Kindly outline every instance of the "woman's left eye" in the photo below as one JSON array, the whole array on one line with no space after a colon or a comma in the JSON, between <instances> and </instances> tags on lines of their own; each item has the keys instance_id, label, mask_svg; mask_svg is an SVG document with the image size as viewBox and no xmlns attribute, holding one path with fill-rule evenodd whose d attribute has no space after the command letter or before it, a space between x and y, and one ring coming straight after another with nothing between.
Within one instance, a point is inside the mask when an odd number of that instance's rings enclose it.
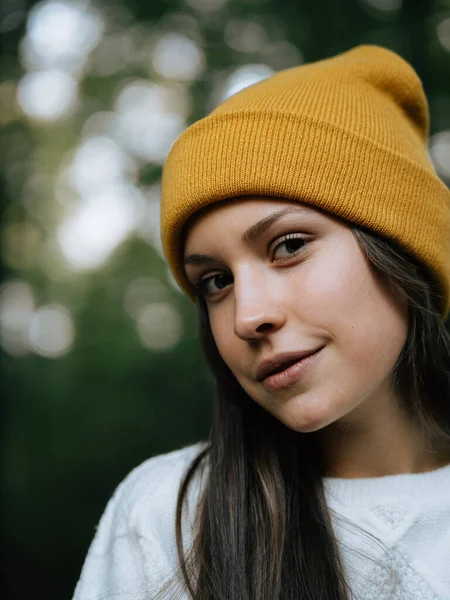
<instances>
[{"instance_id":1,"label":"woman's left eye","mask_svg":"<svg viewBox=\"0 0 450 600\"><path fill-rule=\"evenodd\" d=\"M274 246L273 255L274 260L281 260L293 257L303 250L304 246L307 244L307 240L298 234L288 234L276 242Z\"/></svg>"}]
</instances>

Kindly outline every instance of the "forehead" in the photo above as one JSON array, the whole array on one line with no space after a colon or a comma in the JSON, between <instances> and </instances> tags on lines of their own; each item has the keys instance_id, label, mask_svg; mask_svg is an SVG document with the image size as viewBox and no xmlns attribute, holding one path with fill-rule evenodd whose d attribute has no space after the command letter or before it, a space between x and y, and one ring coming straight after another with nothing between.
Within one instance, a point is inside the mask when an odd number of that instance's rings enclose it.
<instances>
[{"instance_id":1,"label":"forehead","mask_svg":"<svg viewBox=\"0 0 450 600\"><path fill-rule=\"evenodd\" d=\"M255 222L266 218L275 213L286 211L307 217L318 216L326 217L327 213L301 202L275 198L247 197L217 202L203 209L194 215L186 224L183 233L183 246L185 251L193 243L200 238L216 236L219 228L223 233L223 228L236 227L237 230L244 229Z\"/></svg>"}]
</instances>

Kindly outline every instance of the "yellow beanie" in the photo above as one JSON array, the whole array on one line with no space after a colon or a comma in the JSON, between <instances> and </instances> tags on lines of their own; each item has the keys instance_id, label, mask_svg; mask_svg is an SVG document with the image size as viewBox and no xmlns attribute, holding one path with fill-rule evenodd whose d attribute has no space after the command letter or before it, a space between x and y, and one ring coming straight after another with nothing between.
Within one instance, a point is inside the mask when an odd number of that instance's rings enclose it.
<instances>
[{"instance_id":1,"label":"yellow beanie","mask_svg":"<svg viewBox=\"0 0 450 600\"><path fill-rule=\"evenodd\" d=\"M247 196L273 197L298 201L327 211L392 239L428 267L442 297L441 310L444 317L450 309L450 192L436 175L427 153L429 122L428 108L421 82L413 68L394 52L375 46L360 46L332 58L282 71L230 97L205 118L187 128L172 146L164 166L162 183L161 236L168 263L176 279L189 296L193 298L193 289L186 276L182 260L182 229L188 219L202 208L221 200Z\"/></svg>"}]
</instances>

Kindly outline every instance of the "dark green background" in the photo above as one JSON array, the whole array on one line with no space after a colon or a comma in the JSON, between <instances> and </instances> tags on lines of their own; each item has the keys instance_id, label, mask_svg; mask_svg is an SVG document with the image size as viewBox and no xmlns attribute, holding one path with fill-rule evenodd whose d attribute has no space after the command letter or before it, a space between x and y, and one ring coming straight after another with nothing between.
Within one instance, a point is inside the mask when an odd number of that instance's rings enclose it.
<instances>
[{"instance_id":1,"label":"dark green background","mask_svg":"<svg viewBox=\"0 0 450 600\"><path fill-rule=\"evenodd\" d=\"M2 419L1 501L2 597L10 600L70 598L99 518L115 487L131 468L149 457L195 441L208 433L212 384L196 342L196 314L193 306L168 284L165 265L150 245L133 236L118 248L101 268L58 283L49 282L46 274L36 266L18 268L10 255L3 262L2 280L18 279L31 284L38 303L57 302L72 307L76 328L75 343L70 352L55 360L31 353L20 357L1 351ZM208 65L205 73L188 87L193 97L189 123L204 115L210 107L211 91L217 76L240 65L264 62L259 52L246 53L231 49L224 41L224 25L233 18L257 20L266 28L268 42L287 40L299 49L305 62L323 58L361 43L378 43L399 52L417 68L431 104L431 134L450 129L450 32L447 36L447 48L438 40L436 26L450 16L450 1L403 0L396 10L384 10L395 2L356 0L230 0L215 11L203 12L175 0L123 0L133 19L122 22L123 29L141 23L157 29L174 10L198 19ZM47 161L57 162L62 154L77 145L82 124L93 111L110 110L114 91L127 77L150 77L133 66L103 78L86 72L82 84L82 97L77 111L69 118L55 124L35 123L18 110L1 128L2 236L11 224L26 222L31 218L20 198L33 167L31 159L41 152ZM182 313L185 334L174 350L157 353L142 347L132 321L123 309L123 294L128 283L136 277L149 275L161 279L167 299ZM18 57L18 45L25 33L27 13L33 3L16 0L2 1L0 18L18 10L17 24L2 34L1 81L18 82L24 73ZM141 165L138 185L149 185L160 180L160 167ZM41 236L49 236L60 215L50 212ZM96 3L106 18L121 2ZM278 58L277 68L290 67L289 56ZM48 199L49 189L36 189L36 197Z\"/></svg>"}]
</instances>

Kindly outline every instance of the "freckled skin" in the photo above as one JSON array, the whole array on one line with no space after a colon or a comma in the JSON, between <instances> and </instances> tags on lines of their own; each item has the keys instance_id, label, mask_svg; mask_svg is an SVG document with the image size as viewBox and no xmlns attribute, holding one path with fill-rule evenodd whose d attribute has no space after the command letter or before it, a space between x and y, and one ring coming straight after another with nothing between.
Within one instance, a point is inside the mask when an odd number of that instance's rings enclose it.
<instances>
[{"instance_id":1,"label":"freckled skin","mask_svg":"<svg viewBox=\"0 0 450 600\"><path fill-rule=\"evenodd\" d=\"M355 432L387 431L386 422L396 431L406 431L404 414L400 413L392 387L391 372L404 345L407 334L407 314L405 305L393 296L374 273L348 225L333 216L309 207L305 214L290 214L280 219L260 238L247 245L241 239L242 233L255 223L283 207L299 204L278 200L253 198L215 204L190 225L186 235L185 254L205 253L218 258L217 264L201 267L188 265L186 271L191 281L217 273L232 274L231 284L207 298L211 327L220 354L246 392L257 402L288 427L299 432L317 431L331 425L352 425ZM316 361L292 387L271 393L254 377L261 361L282 352L323 347ZM283 261L275 259L268 249L275 239L291 233L303 234L311 239L296 256ZM377 433L372 443L377 446L382 433Z\"/></svg>"}]
</instances>

